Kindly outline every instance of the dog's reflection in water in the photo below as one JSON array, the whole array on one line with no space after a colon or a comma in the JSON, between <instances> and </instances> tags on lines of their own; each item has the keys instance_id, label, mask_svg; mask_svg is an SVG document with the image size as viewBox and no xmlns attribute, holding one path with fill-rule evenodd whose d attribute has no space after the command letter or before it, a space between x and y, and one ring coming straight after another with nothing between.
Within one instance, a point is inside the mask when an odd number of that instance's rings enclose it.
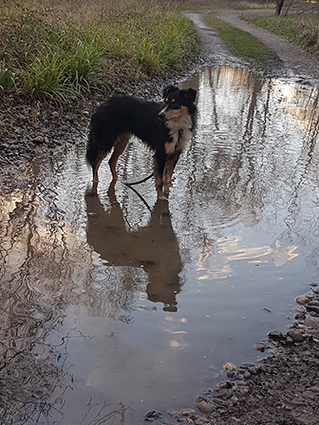
<instances>
[{"instance_id":1,"label":"dog's reflection in water","mask_svg":"<svg viewBox=\"0 0 319 425\"><path fill-rule=\"evenodd\" d=\"M150 301L164 303L164 311L177 311L176 294L180 293L180 279L179 274L182 270L182 264L177 240L172 228L168 207L168 202L164 200L158 200L153 208L149 225L134 232L129 232L126 228L121 208L115 197L114 185L111 184L108 194L112 207L110 211L105 212L97 195L86 193L86 199L88 219L87 234L87 241L99 255L111 265L118 266L142 267L148 275L147 295Z\"/></svg>"}]
</instances>

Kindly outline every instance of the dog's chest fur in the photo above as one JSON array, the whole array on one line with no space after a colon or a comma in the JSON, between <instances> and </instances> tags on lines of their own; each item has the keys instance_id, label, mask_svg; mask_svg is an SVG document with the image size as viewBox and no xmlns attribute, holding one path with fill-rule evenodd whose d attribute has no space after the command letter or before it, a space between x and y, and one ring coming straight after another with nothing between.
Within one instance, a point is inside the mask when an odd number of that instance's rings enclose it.
<instances>
[{"instance_id":1,"label":"dog's chest fur","mask_svg":"<svg viewBox=\"0 0 319 425\"><path fill-rule=\"evenodd\" d=\"M165 144L165 150L167 154L172 154L177 150L181 153L185 151L187 144L193 133L193 123L191 117L188 115L186 115L177 120L172 119L166 122L166 126L167 126L169 130L169 134L171 138L171 141Z\"/></svg>"}]
</instances>

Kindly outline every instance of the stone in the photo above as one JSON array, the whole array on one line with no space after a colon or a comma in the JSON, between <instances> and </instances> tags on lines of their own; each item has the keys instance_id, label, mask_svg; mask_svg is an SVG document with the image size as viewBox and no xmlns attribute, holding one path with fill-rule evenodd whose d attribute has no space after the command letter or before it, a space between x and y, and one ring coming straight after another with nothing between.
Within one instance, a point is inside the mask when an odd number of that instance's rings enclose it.
<instances>
[{"instance_id":1,"label":"stone","mask_svg":"<svg viewBox=\"0 0 319 425\"><path fill-rule=\"evenodd\" d=\"M305 325L312 328L317 329L319 330L319 319L318 317L308 316L307 316L305 320Z\"/></svg>"},{"instance_id":2,"label":"stone","mask_svg":"<svg viewBox=\"0 0 319 425\"><path fill-rule=\"evenodd\" d=\"M36 144L40 144L44 143L44 137L42 136L38 136L34 138L33 137L32 142Z\"/></svg>"},{"instance_id":3,"label":"stone","mask_svg":"<svg viewBox=\"0 0 319 425\"><path fill-rule=\"evenodd\" d=\"M198 410L205 415L211 413L214 407L212 401L205 397L201 396L200 396L195 399L195 405Z\"/></svg>"},{"instance_id":4,"label":"stone","mask_svg":"<svg viewBox=\"0 0 319 425\"><path fill-rule=\"evenodd\" d=\"M280 331L274 330L269 332L268 333L268 337L271 339L275 340L279 340L283 339L283 335Z\"/></svg>"},{"instance_id":5,"label":"stone","mask_svg":"<svg viewBox=\"0 0 319 425\"><path fill-rule=\"evenodd\" d=\"M186 408L187 409L183 409L181 412L182 415L185 416L191 416L189 417L196 415L196 411L194 409Z\"/></svg>"},{"instance_id":6,"label":"stone","mask_svg":"<svg viewBox=\"0 0 319 425\"><path fill-rule=\"evenodd\" d=\"M300 305L304 305L308 303L309 303L310 300L309 299L307 296L303 295L304 296L299 296L295 299L296 303L298 303Z\"/></svg>"},{"instance_id":7,"label":"stone","mask_svg":"<svg viewBox=\"0 0 319 425\"><path fill-rule=\"evenodd\" d=\"M303 336L300 332L293 330L287 332L288 337L293 338L291 339L295 342L302 342L303 340Z\"/></svg>"},{"instance_id":8,"label":"stone","mask_svg":"<svg viewBox=\"0 0 319 425\"><path fill-rule=\"evenodd\" d=\"M255 349L261 351L259 352L264 352L265 350L265 346L262 344L255 344L254 347Z\"/></svg>"},{"instance_id":9,"label":"stone","mask_svg":"<svg viewBox=\"0 0 319 425\"><path fill-rule=\"evenodd\" d=\"M181 413L172 409L171 408L168 412L167 410L167 414L174 419L178 420L176 419L180 418L181 414Z\"/></svg>"},{"instance_id":10,"label":"stone","mask_svg":"<svg viewBox=\"0 0 319 425\"><path fill-rule=\"evenodd\" d=\"M162 412L161 412L158 410L150 410L145 414L144 419L145 421L152 422L162 417Z\"/></svg>"},{"instance_id":11,"label":"stone","mask_svg":"<svg viewBox=\"0 0 319 425\"><path fill-rule=\"evenodd\" d=\"M228 388L228 389L232 387L232 383L228 381L223 381L219 383L218 382L217 387L222 388Z\"/></svg>"},{"instance_id":12,"label":"stone","mask_svg":"<svg viewBox=\"0 0 319 425\"><path fill-rule=\"evenodd\" d=\"M259 368L257 366L253 366L249 368L248 371L249 373L253 375L257 375Z\"/></svg>"},{"instance_id":13,"label":"stone","mask_svg":"<svg viewBox=\"0 0 319 425\"><path fill-rule=\"evenodd\" d=\"M319 305L315 305L314 303L308 303L306 307L308 311L316 313L318 316L319 314Z\"/></svg>"},{"instance_id":14,"label":"stone","mask_svg":"<svg viewBox=\"0 0 319 425\"><path fill-rule=\"evenodd\" d=\"M235 370L236 368L237 367L233 364L229 362L228 362L224 364L223 369L228 372L231 371Z\"/></svg>"},{"instance_id":15,"label":"stone","mask_svg":"<svg viewBox=\"0 0 319 425\"><path fill-rule=\"evenodd\" d=\"M213 390L213 396L219 398L227 399L231 397L232 394L231 393L228 388L218 388Z\"/></svg>"}]
</instances>

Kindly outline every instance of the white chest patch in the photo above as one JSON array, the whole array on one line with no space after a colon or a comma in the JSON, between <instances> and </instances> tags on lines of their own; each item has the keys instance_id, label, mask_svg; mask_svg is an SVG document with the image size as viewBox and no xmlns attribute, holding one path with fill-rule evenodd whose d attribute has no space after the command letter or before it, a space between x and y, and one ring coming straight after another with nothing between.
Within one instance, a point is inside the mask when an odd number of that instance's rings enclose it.
<instances>
[{"instance_id":1,"label":"white chest patch","mask_svg":"<svg viewBox=\"0 0 319 425\"><path fill-rule=\"evenodd\" d=\"M181 154L186 148L188 142L192 135L192 121L190 115L186 115L178 119L172 119L166 122L166 126L170 129L169 133L172 139L172 141L165 144L165 150L167 154L173 154L177 149Z\"/></svg>"}]
</instances>

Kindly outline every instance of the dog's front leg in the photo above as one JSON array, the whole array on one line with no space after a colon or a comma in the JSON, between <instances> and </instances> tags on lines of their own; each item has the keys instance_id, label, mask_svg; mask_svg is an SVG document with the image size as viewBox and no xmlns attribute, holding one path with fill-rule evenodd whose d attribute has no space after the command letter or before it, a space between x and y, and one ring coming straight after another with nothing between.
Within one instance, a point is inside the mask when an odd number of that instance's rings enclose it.
<instances>
[{"instance_id":1,"label":"dog's front leg","mask_svg":"<svg viewBox=\"0 0 319 425\"><path fill-rule=\"evenodd\" d=\"M154 161L154 172L155 182L158 199L167 199L163 191L163 177L164 169L166 161L166 155L163 155L155 154Z\"/></svg>"},{"instance_id":2,"label":"dog's front leg","mask_svg":"<svg viewBox=\"0 0 319 425\"><path fill-rule=\"evenodd\" d=\"M166 197L167 195L168 197L168 193L171 182L172 175L180 155L180 151L176 151L172 154L168 155L166 161L163 174L163 191Z\"/></svg>"}]
</instances>

